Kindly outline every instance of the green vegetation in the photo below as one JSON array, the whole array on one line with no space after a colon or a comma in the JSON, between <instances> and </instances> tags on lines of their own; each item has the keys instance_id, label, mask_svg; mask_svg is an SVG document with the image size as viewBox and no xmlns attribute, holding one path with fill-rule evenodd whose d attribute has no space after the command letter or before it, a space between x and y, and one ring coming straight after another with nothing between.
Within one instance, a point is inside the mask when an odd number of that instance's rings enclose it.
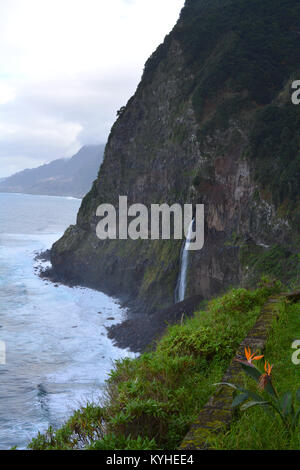
<instances>
[{"instance_id":1,"label":"green vegetation","mask_svg":"<svg viewBox=\"0 0 300 470\"><path fill-rule=\"evenodd\" d=\"M271 416L264 410L259 407L254 407L237 416L229 431L218 436L210 441L213 447L217 449L242 449L263 450L300 449L300 433L299 426L291 432L287 430L285 425L280 417L272 414ZM292 390L292 398L296 404L296 393L299 388L300 382L300 366L293 364L292 359L293 350L291 346L294 340L300 338L300 303L288 305L282 305L280 311L280 316L278 322L275 322L266 346L265 357L269 363L273 365L272 373L273 377L273 383L279 395L285 394L288 390ZM248 388L252 387L253 392L257 392L255 384L252 379L247 379L244 384Z\"/></svg>"},{"instance_id":2,"label":"green vegetation","mask_svg":"<svg viewBox=\"0 0 300 470\"><path fill-rule=\"evenodd\" d=\"M236 92L247 90L250 99L260 104L267 104L274 98L281 88L285 79L295 70L295 64L299 64L298 29L298 23L297 18L300 12L300 6L292 0L234 0L213 0L209 2L201 0L187 0L185 8L182 12L180 23L174 28L174 36L182 45L188 65L197 72L195 79L194 103L195 109L201 111L204 101L218 94L224 88Z\"/></svg>"},{"instance_id":3,"label":"green vegetation","mask_svg":"<svg viewBox=\"0 0 300 470\"><path fill-rule=\"evenodd\" d=\"M212 118L205 122L199 129L197 135L199 141L202 142L206 136L214 133L216 129L223 131L227 129L230 123L230 120L237 118L241 114L241 109L245 109L249 108L249 101L247 97L246 97L239 94L223 100L221 102L217 107L215 112Z\"/></svg>"},{"instance_id":4,"label":"green vegetation","mask_svg":"<svg viewBox=\"0 0 300 470\"><path fill-rule=\"evenodd\" d=\"M149 258L156 261L152 263L149 262L141 286L140 295L146 291L153 292L154 296L156 290L160 289L160 285L164 284L164 295L168 294L171 299L174 292L174 287L176 284L178 272L178 264L181 247L181 241L171 240L160 240L156 241L152 241L149 250ZM171 264L175 267L172 269L169 268Z\"/></svg>"},{"instance_id":5,"label":"green vegetation","mask_svg":"<svg viewBox=\"0 0 300 470\"><path fill-rule=\"evenodd\" d=\"M265 280L260 288L252 291L244 289L233 289L222 297L210 301L206 310L197 312L194 317L185 321L179 325L172 326L158 343L155 351L148 352L135 359L125 359L116 363L108 381L105 402L102 406L90 404L75 413L60 430L49 429L46 434L41 434L29 444L29 448L37 450L56 449L172 449L177 448L188 429L215 388L212 384L220 380L238 346L258 317L261 307L269 296L280 288L278 283L269 283Z\"/></svg>"},{"instance_id":6,"label":"green vegetation","mask_svg":"<svg viewBox=\"0 0 300 470\"><path fill-rule=\"evenodd\" d=\"M97 195L97 180L95 180L92 185L92 187L91 189L85 196L82 200L82 201L80 209L81 212L87 211L89 209L90 205L96 197Z\"/></svg>"},{"instance_id":7,"label":"green vegetation","mask_svg":"<svg viewBox=\"0 0 300 470\"><path fill-rule=\"evenodd\" d=\"M300 133L300 108L292 104L289 104L282 107L271 105L258 112L255 120L255 124L252 132L250 136L251 152L251 156L255 164L255 176L261 187L269 189L272 195L272 201L278 207L286 201L285 212L295 218L295 222L298 227L300 222L299 214L297 210L300 201L299 192L300 166L300 153L299 149Z\"/></svg>"},{"instance_id":8,"label":"green vegetation","mask_svg":"<svg viewBox=\"0 0 300 470\"><path fill-rule=\"evenodd\" d=\"M240 100L265 105L271 102L283 87L285 81L295 70L295 64L299 64L300 54L298 43L298 19L300 12L300 5L293 0L219 0L187 0L179 21L171 33L146 62L143 79L145 83L149 83L159 66L164 67L171 43L175 39L181 46L185 57L186 65L192 72L194 76L193 82L183 91L183 95L193 94L193 104L198 118L202 120L204 105L225 91L237 94L235 105Z\"/></svg>"},{"instance_id":9,"label":"green vegetation","mask_svg":"<svg viewBox=\"0 0 300 470\"><path fill-rule=\"evenodd\" d=\"M256 282L257 277L264 275L280 279L285 283L291 285L294 283L300 283L300 261L299 254L293 253L290 248L282 245L274 245L266 248L252 244L245 244L241 246L240 253L240 260L244 269L247 268L248 276L248 282L250 285Z\"/></svg>"},{"instance_id":10,"label":"green vegetation","mask_svg":"<svg viewBox=\"0 0 300 470\"><path fill-rule=\"evenodd\" d=\"M150 82L154 73L156 69L163 60L166 59L168 53L168 49L170 45L171 41L171 35L167 35L163 43L159 45L159 46L156 50L145 63L144 72L143 78L145 82Z\"/></svg>"}]
</instances>

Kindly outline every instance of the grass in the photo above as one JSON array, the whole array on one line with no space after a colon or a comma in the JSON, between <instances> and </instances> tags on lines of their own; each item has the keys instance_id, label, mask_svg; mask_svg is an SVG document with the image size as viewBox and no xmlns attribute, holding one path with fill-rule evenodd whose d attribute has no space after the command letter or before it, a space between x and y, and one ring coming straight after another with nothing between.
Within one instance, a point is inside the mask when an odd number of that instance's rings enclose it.
<instances>
[{"instance_id":1,"label":"grass","mask_svg":"<svg viewBox=\"0 0 300 470\"><path fill-rule=\"evenodd\" d=\"M254 408L242 413L241 417L234 422L228 432L217 437L211 440L212 447L216 449L233 450L285 450L300 449L300 431L299 429L289 438L279 418L270 417L265 411L260 408ZM291 360L293 351L291 345L295 339L300 339L300 303L288 305L286 309L283 305L280 310L280 316L279 321L275 323L267 343L265 353L265 357L273 366L273 382L279 394L280 395L287 391L291 390L295 396L296 391L300 385L300 365L294 365ZM251 379L247 379L246 384L251 384Z\"/></svg>"},{"instance_id":2,"label":"grass","mask_svg":"<svg viewBox=\"0 0 300 470\"><path fill-rule=\"evenodd\" d=\"M56 449L100 449L104 450L117 449L176 449L200 410L214 390L213 384L220 380L239 344L255 322L266 299L278 286L271 285L254 290L232 289L222 297L210 301L206 310L197 312L194 317L185 321L180 325L172 326L158 343L155 351L145 353L135 359L124 359L116 363L107 383L106 399L102 406L90 404L75 412L65 425L57 430L50 429L44 434L40 434L29 444L29 448L37 450Z\"/></svg>"},{"instance_id":3,"label":"grass","mask_svg":"<svg viewBox=\"0 0 300 470\"><path fill-rule=\"evenodd\" d=\"M281 279L287 286L299 282L300 266L300 255L292 251L289 246L279 245L273 245L267 248L267 249L250 243L248 244L242 244L240 251L240 260L244 269L247 267L248 283L254 284L259 275L265 274L267 276Z\"/></svg>"}]
</instances>

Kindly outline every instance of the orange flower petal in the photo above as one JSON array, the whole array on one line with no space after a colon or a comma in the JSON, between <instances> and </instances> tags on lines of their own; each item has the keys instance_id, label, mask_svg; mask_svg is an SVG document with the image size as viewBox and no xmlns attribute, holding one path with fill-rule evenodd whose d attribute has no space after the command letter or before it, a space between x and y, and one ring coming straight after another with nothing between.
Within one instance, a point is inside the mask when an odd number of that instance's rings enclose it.
<instances>
[{"instance_id":1,"label":"orange flower petal","mask_svg":"<svg viewBox=\"0 0 300 470\"><path fill-rule=\"evenodd\" d=\"M265 371L268 375L269 377L271 374L271 370L272 372L273 364L272 366L266 361L265 360L265 365L264 367Z\"/></svg>"},{"instance_id":2,"label":"orange flower petal","mask_svg":"<svg viewBox=\"0 0 300 470\"><path fill-rule=\"evenodd\" d=\"M263 358L265 356L263 355L259 355L261 356L257 356L253 357L253 360L259 360Z\"/></svg>"},{"instance_id":3,"label":"orange flower petal","mask_svg":"<svg viewBox=\"0 0 300 470\"><path fill-rule=\"evenodd\" d=\"M245 354L247 361L249 361L251 354L251 352L250 347L248 350L245 346Z\"/></svg>"}]
</instances>

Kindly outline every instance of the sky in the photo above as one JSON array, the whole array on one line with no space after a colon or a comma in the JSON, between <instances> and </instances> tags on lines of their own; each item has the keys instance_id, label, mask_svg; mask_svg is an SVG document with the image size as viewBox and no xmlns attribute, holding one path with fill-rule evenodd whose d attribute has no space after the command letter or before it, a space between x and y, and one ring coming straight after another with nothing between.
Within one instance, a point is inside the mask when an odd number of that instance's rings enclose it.
<instances>
[{"instance_id":1,"label":"sky","mask_svg":"<svg viewBox=\"0 0 300 470\"><path fill-rule=\"evenodd\" d=\"M105 143L119 108L125 104L135 91L140 80L145 62L175 24L185 0L0 0L0 179L25 168L32 168L55 159L74 155L83 145Z\"/></svg>"}]
</instances>

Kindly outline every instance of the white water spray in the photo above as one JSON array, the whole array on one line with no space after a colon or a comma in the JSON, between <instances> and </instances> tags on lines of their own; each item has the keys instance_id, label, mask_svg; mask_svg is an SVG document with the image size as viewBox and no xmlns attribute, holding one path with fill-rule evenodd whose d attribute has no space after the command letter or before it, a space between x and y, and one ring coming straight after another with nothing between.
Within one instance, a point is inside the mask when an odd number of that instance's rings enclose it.
<instances>
[{"instance_id":1,"label":"white water spray","mask_svg":"<svg viewBox=\"0 0 300 470\"><path fill-rule=\"evenodd\" d=\"M184 300L185 296L187 277L188 261L189 251L188 249L191 242L191 239L193 227L194 218L189 225L188 234L183 249L181 253L181 262L180 271L179 275L176 289L175 300L176 302L180 302Z\"/></svg>"}]
</instances>

